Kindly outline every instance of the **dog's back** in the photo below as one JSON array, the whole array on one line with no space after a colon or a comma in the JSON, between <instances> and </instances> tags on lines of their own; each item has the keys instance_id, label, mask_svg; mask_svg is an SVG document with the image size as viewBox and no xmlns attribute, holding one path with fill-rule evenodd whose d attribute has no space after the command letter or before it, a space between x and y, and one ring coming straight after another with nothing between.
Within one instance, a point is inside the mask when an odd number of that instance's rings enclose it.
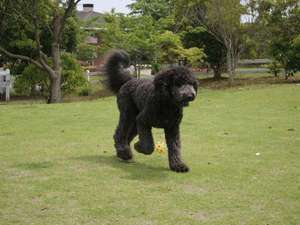
<instances>
[{"instance_id":1,"label":"dog's back","mask_svg":"<svg viewBox=\"0 0 300 225\"><path fill-rule=\"evenodd\" d=\"M125 51L121 50L113 50L108 56L106 60L105 67L105 74L107 78L106 83L109 89L117 95L119 105L122 104L123 99L130 100L134 105L139 112L143 109L148 98L153 92L154 87L153 83L153 79L137 79L131 76L125 68L129 66L129 56Z\"/></svg>"}]
</instances>

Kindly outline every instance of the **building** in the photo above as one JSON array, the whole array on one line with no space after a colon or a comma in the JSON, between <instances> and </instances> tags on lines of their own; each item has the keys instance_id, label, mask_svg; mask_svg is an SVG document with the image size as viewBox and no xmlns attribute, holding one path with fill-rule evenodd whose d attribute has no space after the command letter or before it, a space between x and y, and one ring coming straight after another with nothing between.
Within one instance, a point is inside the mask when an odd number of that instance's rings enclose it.
<instances>
[{"instance_id":1,"label":"building","mask_svg":"<svg viewBox=\"0 0 300 225\"><path fill-rule=\"evenodd\" d=\"M104 14L97 12L94 11L94 5L92 4L83 4L83 10L81 11L77 11L77 15L79 18L81 20L85 22L89 21L92 19L93 19L92 23L88 23L90 24L84 26L83 28L86 29L99 29L99 24L104 24L105 22L104 18Z\"/></svg>"},{"instance_id":2,"label":"building","mask_svg":"<svg viewBox=\"0 0 300 225\"><path fill-rule=\"evenodd\" d=\"M81 11L77 11L77 15L80 20L81 20L83 25L82 25L81 29L82 29L90 33L90 35L86 38L85 42L90 45L97 46L95 47L100 47L101 45L101 35L104 30L103 25L105 23L104 14L97 12L94 11L94 5L92 4L83 4L83 10ZM103 64L103 60L101 56L97 55L95 59L94 60L81 62L81 64L87 68L87 70L92 71L90 72L102 70L101 69L101 68Z\"/></svg>"},{"instance_id":3,"label":"building","mask_svg":"<svg viewBox=\"0 0 300 225\"><path fill-rule=\"evenodd\" d=\"M0 68L0 99L4 99L5 101L9 101L10 99L11 80L11 75L9 69L5 69L1 67Z\"/></svg>"}]
</instances>

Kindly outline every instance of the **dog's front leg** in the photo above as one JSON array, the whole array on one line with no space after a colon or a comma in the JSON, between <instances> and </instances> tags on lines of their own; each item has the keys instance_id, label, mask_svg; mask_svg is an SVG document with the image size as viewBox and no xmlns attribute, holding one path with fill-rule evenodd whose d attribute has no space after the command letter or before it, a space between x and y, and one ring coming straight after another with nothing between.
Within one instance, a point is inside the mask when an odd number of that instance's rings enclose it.
<instances>
[{"instance_id":1,"label":"dog's front leg","mask_svg":"<svg viewBox=\"0 0 300 225\"><path fill-rule=\"evenodd\" d=\"M135 142L134 148L140 153L142 153L148 155L153 153L155 147L152 133L151 128L151 127L146 125L141 114L137 118L137 130L139 138L139 140L136 144Z\"/></svg>"},{"instance_id":2,"label":"dog's front leg","mask_svg":"<svg viewBox=\"0 0 300 225\"><path fill-rule=\"evenodd\" d=\"M165 128L165 133L166 141L168 149L169 165L171 170L178 172L188 172L189 170L188 166L182 161L181 156L181 144L180 137L179 126L175 126L177 127L167 128Z\"/></svg>"}]
</instances>

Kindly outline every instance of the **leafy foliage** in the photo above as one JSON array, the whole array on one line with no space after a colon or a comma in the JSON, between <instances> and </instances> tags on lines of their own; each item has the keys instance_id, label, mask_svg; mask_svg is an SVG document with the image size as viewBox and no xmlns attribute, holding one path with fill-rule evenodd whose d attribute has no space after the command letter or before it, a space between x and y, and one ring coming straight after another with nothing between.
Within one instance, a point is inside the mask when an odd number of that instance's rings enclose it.
<instances>
[{"instance_id":1,"label":"leafy foliage","mask_svg":"<svg viewBox=\"0 0 300 225\"><path fill-rule=\"evenodd\" d=\"M29 96L40 95L46 98L48 95L49 87L49 83L50 83L46 73L34 65L32 64L27 65L21 75L16 76L16 79L14 83L14 89L17 95Z\"/></svg>"},{"instance_id":2,"label":"leafy foliage","mask_svg":"<svg viewBox=\"0 0 300 225\"><path fill-rule=\"evenodd\" d=\"M61 90L60 83L62 69L60 63L61 50L68 52L74 52L78 42L77 34L79 33L79 27L75 17L74 11L80 0L58 1L36 0L24 1L20 0L10 1L5 0L0 2L1 7L0 14L0 51L7 56L14 59L8 61L16 61L21 60L29 62L46 72L46 75L51 79L50 86L50 93L48 103L57 103L61 101Z\"/></svg>"},{"instance_id":3,"label":"leafy foliage","mask_svg":"<svg viewBox=\"0 0 300 225\"><path fill-rule=\"evenodd\" d=\"M269 55L281 64L285 71L286 75L288 75L300 70L299 44L300 24L300 12L299 1L295 0L283 1L261 1L254 0L250 1L252 11L256 13L255 22L262 30L266 30L268 34L265 43L267 43ZM271 33L273 35L268 35Z\"/></svg>"},{"instance_id":4,"label":"leafy foliage","mask_svg":"<svg viewBox=\"0 0 300 225\"><path fill-rule=\"evenodd\" d=\"M24 95L29 96L36 95L40 95L46 98L50 97L49 96L50 80L45 71L40 70L39 68L32 64L29 64L24 70L21 75L16 76L16 80L14 86L15 90L18 95ZM69 94L76 91L79 88L85 88L87 85L87 81L83 75L83 72L80 65L77 62L73 55L67 53L63 53L61 57L62 61L62 74L61 87L64 94Z\"/></svg>"},{"instance_id":5,"label":"leafy foliage","mask_svg":"<svg viewBox=\"0 0 300 225\"><path fill-rule=\"evenodd\" d=\"M95 59L97 56L97 47L93 45L91 45L84 43L80 43L82 44L79 44L76 55L77 55L77 59L84 61L87 61Z\"/></svg>"},{"instance_id":6,"label":"leafy foliage","mask_svg":"<svg viewBox=\"0 0 300 225\"><path fill-rule=\"evenodd\" d=\"M170 31L167 31L162 34L158 36L156 40L156 44L160 50L159 53L159 58L161 62L165 62L171 64L172 64L177 62L180 57L181 59L183 47L179 36Z\"/></svg>"},{"instance_id":7,"label":"leafy foliage","mask_svg":"<svg viewBox=\"0 0 300 225\"><path fill-rule=\"evenodd\" d=\"M235 73L235 69L240 51L242 36L242 27L240 18L245 11L243 6L239 0L177 0L175 5L175 9L176 17L179 23L184 27L191 26L195 28L200 26L205 28L208 33L210 34L225 47L226 51L226 59L228 74L229 72L230 81L232 81Z\"/></svg>"},{"instance_id":8,"label":"leafy foliage","mask_svg":"<svg viewBox=\"0 0 300 225\"><path fill-rule=\"evenodd\" d=\"M6 16L0 29L1 41L1 46L6 46L6 49L19 54L28 55L34 58L37 54L37 44L35 39L34 24L32 16L32 1L23 1L17 0L15 1L8 1L7 10L5 13ZM51 18L54 10L51 2L43 0L39 1L37 13L39 20L38 22L41 27L39 31L42 49L47 55L51 55L51 47L53 36L51 29L52 29ZM64 31L62 37L61 48L68 52L74 52L79 42L79 21L75 14L71 14L73 15L67 19ZM17 12L22 12L21 15Z\"/></svg>"},{"instance_id":9,"label":"leafy foliage","mask_svg":"<svg viewBox=\"0 0 300 225\"><path fill-rule=\"evenodd\" d=\"M177 35L170 31L167 31L162 34L158 36L157 35L156 41L157 49L161 49L159 51L159 60L161 63L165 63L172 64L177 63L179 59L186 59L190 65L194 66L198 66L204 56L203 50L196 47L194 47L186 49L184 48L181 40L179 35Z\"/></svg>"},{"instance_id":10,"label":"leafy foliage","mask_svg":"<svg viewBox=\"0 0 300 225\"><path fill-rule=\"evenodd\" d=\"M272 56L282 64L287 74L295 72L300 70L299 45L300 47L300 9L297 1L289 1L287 2L282 2L272 5L272 10L269 19L269 23L271 27L273 34L271 40L270 52Z\"/></svg>"},{"instance_id":11,"label":"leafy foliage","mask_svg":"<svg viewBox=\"0 0 300 225\"><path fill-rule=\"evenodd\" d=\"M184 57L187 61L190 66L195 67L199 67L202 62L205 55L202 49L195 47L194 47L187 49L183 49L183 55Z\"/></svg>"},{"instance_id":12,"label":"leafy foliage","mask_svg":"<svg viewBox=\"0 0 300 225\"><path fill-rule=\"evenodd\" d=\"M276 77L278 77L279 72L280 73L282 65L280 65L280 63L275 60L276 61L274 61L267 66L267 69L268 67L270 73L271 73Z\"/></svg>"},{"instance_id":13,"label":"leafy foliage","mask_svg":"<svg viewBox=\"0 0 300 225\"><path fill-rule=\"evenodd\" d=\"M62 74L61 87L64 94L68 94L73 92L78 88L83 87L87 85L87 81L83 74L83 71L80 65L72 54L68 53L63 53L61 57L62 61Z\"/></svg>"},{"instance_id":14,"label":"leafy foliage","mask_svg":"<svg viewBox=\"0 0 300 225\"><path fill-rule=\"evenodd\" d=\"M190 27L191 28L187 29L181 33L182 38L184 46L189 48L190 47L194 47L203 48L206 57L204 57L204 61L213 69L215 78L219 78L221 77L221 73L225 65L226 61L226 49L224 45L220 42L204 28L202 27L198 27L194 28Z\"/></svg>"},{"instance_id":15,"label":"leafy foliage","mask_svg":"<svg viewBox=\"0 0 300 225\"><path fill-rule=\"evenodd\" d=\"M140 15L149 16L153 18L153 19L157 21L161 19L165 18L169 16L172 9L173 1L159 0L150 0L152 1L146 0L136 0L136 1L128 6L132 9L131 15Z\"/></svg>"},{"instance_id":16,"label":"leafy foliage","mask_svg":"<svg viewBox=\"0 0 300 225\"><path fill-rule=\"evenodd\" d=\"M126 16L122 14L117 14L111 13L106 16L106 31L103 35L104 45L103 49L118 48L124 49L129 53L134 64L142 63L142 62L146 63L157 64L166 63L170 64L177 63L180 58L187 58L193 65L203 57L203 51L195 48L191 50L184 49L179 35L165 29L166 23L165 25L162 17L158 21L150 15L136 15Z\"/></svg>"},{"instance_id":17,"label":"leafy foliage","mask_svg":"<svg viewBox=\"0 0 300 225\"><path fill-rule=\"evenodd\" d=\"M103 35L104 44L102 49L103 53L112 48L121 48L126 50L130 55L132 60L136 62L150 61L155 58L154 44L153 35L156 32L154 26L154 22L152 18L148 16L126 16L122 14L116 14L112 13L107 15L106 16L106 31Z\"/></svg>"}]
</instances>

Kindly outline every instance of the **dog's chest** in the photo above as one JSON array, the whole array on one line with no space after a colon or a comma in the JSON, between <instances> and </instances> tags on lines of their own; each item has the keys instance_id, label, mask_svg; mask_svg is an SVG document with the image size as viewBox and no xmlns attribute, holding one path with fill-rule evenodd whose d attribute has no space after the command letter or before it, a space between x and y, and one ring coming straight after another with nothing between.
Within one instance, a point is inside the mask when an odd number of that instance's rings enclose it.
<instances>
[{"instance_id":1,"label":"dog's chest","mask_svg":"<svg viewBox=\"0 0 300 225\"><path fill-rule=\"evenodd\" d=\"M156 114L155 116L151 118L151 122L153 127L160 128L164 128L171 127L176 124L179 124L182 118L182 114L178 111L170 110L160 110L158 109L155 114Z\"/></svg>"}]
</instances>

